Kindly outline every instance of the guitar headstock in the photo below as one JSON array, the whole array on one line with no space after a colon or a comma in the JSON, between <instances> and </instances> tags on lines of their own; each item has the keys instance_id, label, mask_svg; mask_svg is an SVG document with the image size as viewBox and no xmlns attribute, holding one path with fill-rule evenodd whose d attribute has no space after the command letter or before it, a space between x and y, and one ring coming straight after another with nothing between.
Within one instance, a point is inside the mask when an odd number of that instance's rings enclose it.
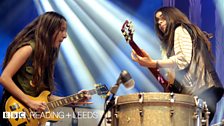
<instances>
[{"instance_id":1,"label":"guitar headstock","mask_svg":"<svg viewBox=\"0 0 224 126\"><path fill-rule=\"evenodd\" d=\"M133 40L133 38L134 30L132 21L130 21L126 20L123 25L121 31L126 40L126 42L131 42L129 41Z\"/></svg>"},{"instance_id":2,"label":"guitar headstock","mask_svg":"<svg viewBox=\"0 0 224 126\"><path fill-rule=\"evenodd\" d=\"M105 84L95 84L95 88L97 89L95 89L97 94L100 95L106 95L108 92L109 91Z\"/></svg>"}]
</instances>

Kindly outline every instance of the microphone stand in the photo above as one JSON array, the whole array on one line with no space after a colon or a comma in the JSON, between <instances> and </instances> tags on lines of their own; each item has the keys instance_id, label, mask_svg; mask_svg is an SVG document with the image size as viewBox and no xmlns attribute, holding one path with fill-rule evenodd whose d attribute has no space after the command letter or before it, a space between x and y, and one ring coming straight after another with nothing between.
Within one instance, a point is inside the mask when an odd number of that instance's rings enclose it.
<instances>
[{"instance_id":1,"label":"microphone stand","mask_svg":"<svg viewBox=\"0 0 224 126\"><path fill-rule=\"evenodd\" d=\"M72 108L74 115L75 113L75 118L72 118L72 126L78 126L78 118L79 118L77 113L75 109L76 107L77 106L73 106Z\"/></svg>"},{"instance_id":2,"label":"microphone stand","mask_svg":"<svg viewBox=\"0 0 224 126\"><path fill-rule=\"evenodd\" d=\"M105 117L106 113L114 106L115 102L115 100L114 102L115 98L114 95L115 97L114 93L111 98L107 103L106 108L104 111L104 112L101 118L99 124L98 122L98 126L101 126L102 122Z\"/></svg>"},{"instance_id":3,"label":"microphone stand","mask_svg":"<svg viewBox=\"0 0 224 126\"><path fill-rule=\"evenodd\" d=\"M112 93L112 97L111 98L109 97L111 96L106 97L105 101L106 105L106 107L102 116L99 123L98 122L98 126L101 126L102 122L105 117L106 113L114 106L115 102L114 99L115 101L115 97L114 97L122 81L121 81L120 77L119 77L116 84L111 88L110 93ZM108 100L109 98L110 98L110 100Z\"/></svg>"}]
</instances>

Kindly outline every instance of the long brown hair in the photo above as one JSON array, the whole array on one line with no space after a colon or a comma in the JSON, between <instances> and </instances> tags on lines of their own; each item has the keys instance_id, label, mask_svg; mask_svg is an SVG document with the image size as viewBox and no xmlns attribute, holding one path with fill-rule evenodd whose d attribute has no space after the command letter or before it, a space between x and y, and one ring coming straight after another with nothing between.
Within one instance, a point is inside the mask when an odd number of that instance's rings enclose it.
<instances>
[{"instance_id":1,"label":"long brown hair","mask_svg":"<svg viewBox=\"0 0 224 126\"><path fill-rule=\"evenodd\" d=\"M23 29L19 32L7 49L6 56L3 63L3 69L5 68L15 52L18 47L22 43L26 43L32 39L35 43L35 48L33 51L33 60L32 58L34 71L33 78L33 84L37 86L41 84L42 83L44 83L49 86L51 92L54 88L54 65L56 61L57 55L58 57L59 48L54 48L54 44L56 37L53 36L56 32L56 36L59 32L62 22L67 20L63 17L63 16L55 12L46 12L35 19Z\"/></svg>"},{"instance_id":2,"label":"long brown hair","mask_svg":"<svg viewBox=\"0 0 224 126\"><path fill-rule=\"evenodd\" d=\"M183 27L191 29L192 33L191 34L192 40L193 42L199 39L205 43L207 47L209 52L211 53L211 44L204 32L200 30L200 28L190 22L186 15L183 13L178 9L174 7L162 7L155 12L155 14L156 15L157 12L162 12L162 15L165 19L167 23L167 25L165 33L162 32L159 28L159 26L157 22L156 16L155 15L154 17L154 26L157 34L162 43L162 47L167 53L171 53L171 51L174 45L174 35L175 29L178 25L182 25ZM170 55L168 54L167 54L168 56ZM194 44L196 44L195 42Z\"/></svg>"}]
</instances>

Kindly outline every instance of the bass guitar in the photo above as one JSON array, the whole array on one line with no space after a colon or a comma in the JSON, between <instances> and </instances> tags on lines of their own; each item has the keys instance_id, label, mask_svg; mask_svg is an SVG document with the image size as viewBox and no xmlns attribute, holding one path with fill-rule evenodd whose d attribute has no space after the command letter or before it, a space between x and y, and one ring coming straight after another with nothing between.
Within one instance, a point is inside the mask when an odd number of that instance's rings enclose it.
<instances>
[{"instance_id":1,"label":"bass guitar","mask_svg":"<svg viewBox=\"0 0 224 126\"><path fill-rule=\"evenodd\" d=\"M141 50L135 42L134 43L133 37L134 31L133 27L133 23L130 21L126 20L123 25L121 29L121 31L123 35L124 36L127 43L129 43L129 44L132 48L137 54L138 55L142 57L144 56ZM170 90L169 91L169 86L170 86L167 80L165 80L163 76L160 73L158 68L148 68L149 70L153 75L159 82L162 86L163 87L165 92L169 92Z\"/></svg>"}]
</instances>

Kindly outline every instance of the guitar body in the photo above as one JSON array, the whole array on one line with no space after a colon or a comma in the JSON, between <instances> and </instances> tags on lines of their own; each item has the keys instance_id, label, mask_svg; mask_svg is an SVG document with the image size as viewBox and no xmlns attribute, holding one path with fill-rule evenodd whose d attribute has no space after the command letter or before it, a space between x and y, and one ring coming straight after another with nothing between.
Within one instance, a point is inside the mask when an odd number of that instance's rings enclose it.
<instances>
[{"instance_id":1,"label":"guitar body","mask_svg":"<svg viewBox=\"0 0 224 126\"><path fill-rule=\"evenodd\" d=\"M61 119L55 116L51 116L47 115L43 116L48 118L35 118L30 115L32 114L28 108L13 97L11 95L11 98L10 96L6 102L5 109L6 112L14 113L13 112L17 113L21 112L25 112L26 116L26 118L8 118L9 122L14 126L20 125L25 126L33 126L46 125L44 124L48 121L57 121ZM44 91L37 97L33 97L29 96L30 99L37 101L42 101L47 103L48 101L48 97L50 94L50 92L48 91ZM52 112L47 112L47 114L51 113ZM53 115L55 114L51 114L49 115Z\"/></svg>"},{"instance_id":2,"label":"guitar body","mask_svg":"<svg viewBox=\"0 0 224 126\"><path fill-rule=\"evenodd\" d=\"M58 115L53 112L52 112L55 108L73 103L83 99L84 97L85 99L85 94L87 93L90 95L96 94L101 95L106 95L108 92L107 86L103 85L95 84L96 89L88 90L88 91L75 94L69 96L53 101L48 102L48 97L51 93L48 91L44 91L37 97L27 96L31 99L35 101L41 101L46 103L46 107L47 106L45 111L41 113L34 112L26 106L13 97L12 96L7 99L5 106L5 112L8 113L17 113L18 115L18 112L20 116L14 116L14 115L10 118L7 114L7 119L8 119L12 126L45 126L45 123L48 121L55 122L61 119Z\"/></svg>"}]
</instances>

